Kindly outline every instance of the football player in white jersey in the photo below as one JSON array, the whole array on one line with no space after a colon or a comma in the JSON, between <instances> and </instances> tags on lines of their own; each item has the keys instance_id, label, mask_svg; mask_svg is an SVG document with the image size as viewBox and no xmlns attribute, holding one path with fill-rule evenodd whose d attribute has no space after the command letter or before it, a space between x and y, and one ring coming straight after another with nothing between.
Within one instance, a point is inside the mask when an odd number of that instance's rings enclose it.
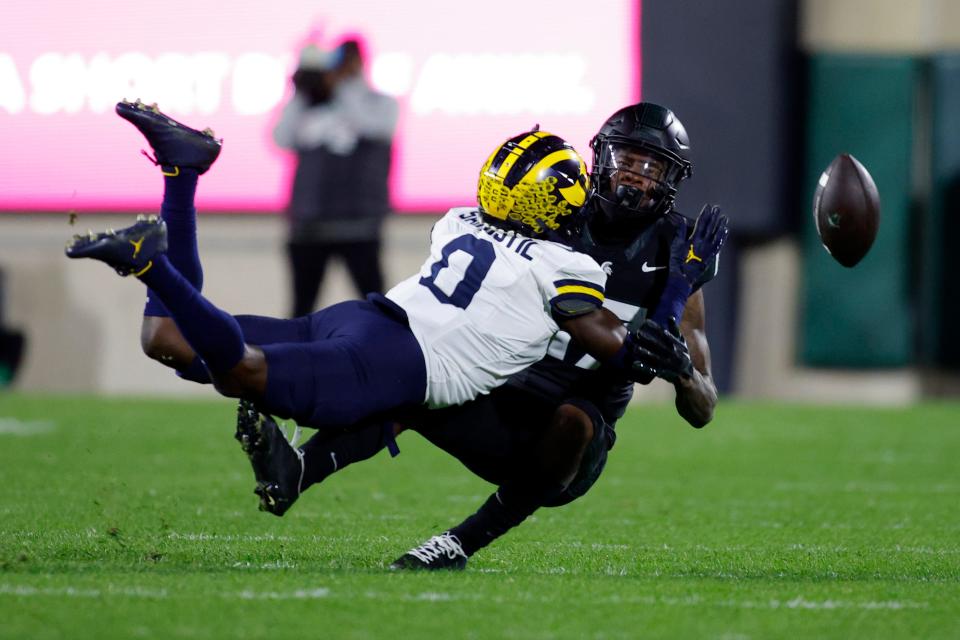
<instances>
[{"instance_id":1,"label":"football player in white jersey","mask_svg":"<svg viewBox=\"0 0 960 640\"><path fill-rule=\"evenodd\" d=\"M431 230L431 254L418 273L395 286L385 296L405 310L410 326L425 356L427 375L427 405L431 408L460 404L494 388L509 377L542 357L561 323L589 313L601 306L606 275L593 259L556 240L564 240L563 231L585 201L587 190L586 165L576 152L558 136L535 130L509 139L491 154L481 171L478 188L479 207L453 208Z\"/></svg>"},{"instance_id":2,"label":"football player in white jersey","mask_svg":"<svg viewBox=\"0 0 960 640\"><path fill-rule=\"evenodd\" d=\"M174 200L190 211L198 177L216 161L221 144L208 133L194 130L143 104L118 103L116 112L139 129L153 149L165 181L161 218L146 218L125 229L74 237L65 250L69 258L93 258L143 282L169 314L165 326L178 334L165 336L160 345L173 345L165 356L162 348L149 349L151 355L166 363L192 365L197 358L220 394L254 401L259 410L317 429L355 425L370 417L428 405L434 407L462 403L503 383L509 375L542 358L552 337L562 328L590 354L629 375L643 374L642 342L632 339L615 315L601 308L605 274L596 262L563 244L565 230L585 201L588 184L585 162L562 138L536 130L511 138L493 151L480 174L479 211L453 209L434 227L430 256L420 272L383 296L342 303L296 320L229 315L202 296L198 284L180 272L167 243L167 203ZM514 315L509 327L500 319L510 312Z\"/></svg>"},{"instance_id":3,"label":"football player in white jersey","mask_svg":"<svg viewBox=\"0 0 960 640\"><path fill-rule=\"evenodd\" d=\"M648 372L675 384L678 413L697 429L710 422L717 399L710 368L710 354L704 330L703 285L717 273L718 245L711 244L726 220L717 207L706 207L695 224L672 208L677 187L691 172L689 140L682 124L670 110L652 103L639 103L617 111L604 123L593 142L592 192L574 245L603 265L608 275L604 303L626 323L634 322L638 339L646 340ZM391 567L407 569L464 568L467 558L519 524L539 507L564 505L585 494L599 478L616 435L614 429L633 393L633 383L616 372L602 368L563 332L556 334L546 357L488 394L458 406L404 416L401 421L498 488L473 516L401 556ZM368 459L385 447L398 454L394 436L400 427L387 420L373 421L333 438L319 433L299 448L307 457L299 457L273 424L265 424L250 406L241 406L237 431L257 430L271 435L270 444L250 453L258 480L268 482L274 502L261 502L261 509L281 516L304 490L353 463ZM674 338L682 333L687 344Z\"/></svg>"}]
</instances>

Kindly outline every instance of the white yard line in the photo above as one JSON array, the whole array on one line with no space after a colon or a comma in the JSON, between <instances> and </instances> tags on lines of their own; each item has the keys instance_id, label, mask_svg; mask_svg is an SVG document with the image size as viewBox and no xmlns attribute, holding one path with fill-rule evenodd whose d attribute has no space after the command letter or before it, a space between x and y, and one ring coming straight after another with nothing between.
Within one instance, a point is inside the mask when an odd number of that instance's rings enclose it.
<instances>
[{"instance_id":1,"label":"white yard line","mask_svg":"<svg viewBox=\"0 0 960 640\"><path fill-rule=\"evenodd\" d=\"M782 481L774 483L772 487L773 491L807 493L864 493L868 494L909 493L933 494L954 493L960 492L960 484L939 482L930 484L923 484L900 482L850 481L845 483L795 482Z\"/></svg>"},{"instance_id":2,"label":"white yard line","mask_svg":"<svg viewBox=\"0 0 960 640\"><path fill-rule=\"evenodd\" d=\"M167 537L172 540L184 540L193 542L200 541L233 542L263 542L286 541L293 541L297 539L290 536L276 536L272 534L257 535L245 534L222 534L170 532Z\"/></svg>"},{"instance_id":3,"label":"white yard line","mask_svg":"<svg viewBox=\"0 0 960 640\"><path fill-rule=\"evenodd\" d=\"M7 417L0 417L0 435L29 436L44 435L52 432L55 428L55 423L48 421L22 421L15 418Z\"/></svg>"},{"instance_id":4,"label":"white yard line","mask_svg":"<svg viewBox=\"0 0 960 640\"><path fill-rule=\"evenodd\" d=\"M617 595L592 599L601 604L682 607L713 607L738 609L830 611L837 610L883 610L892 611L928 609L928 602L889 600L871 600L809 599L801 595L788 599L746 600L705 598L698 595L679 597L648 595L621 596ZM108 586L103 588L61 587L38 587L0 583L0 596L99 599L122 597L134 599L191 599L189 595L174 594L163 588L157 589L139 586L127 587ZM489 601L494 603L506 601L551 604L557 601L546 596L529 592L517 593L506 596L489 596L477 593L424 591L416 593L387 593L367 590L361 596L369 600L436 603ZM353 599L358 595L346 589L337 594L325 586L282 591L248 589L218 593L217 597L227 600L311 600L333 598Z\"/></svg>"}]
</instances>

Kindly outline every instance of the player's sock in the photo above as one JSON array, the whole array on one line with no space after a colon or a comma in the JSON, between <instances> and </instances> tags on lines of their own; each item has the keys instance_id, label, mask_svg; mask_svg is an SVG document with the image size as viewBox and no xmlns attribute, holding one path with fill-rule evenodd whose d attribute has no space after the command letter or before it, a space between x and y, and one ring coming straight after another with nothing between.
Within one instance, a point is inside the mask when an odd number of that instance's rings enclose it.
<instances>
[{"instance_id":1,"label":"player's sock","mask_svg":"<svg viewBox=\"0 0 960 640\"><path fill-rule=\"evenodd\" d=\"M302 483L302 489L322 481L329 476L353 463L368 459L387 447L390 435L387 429L392 429L392 423L381 423L377 422L367 426L338 435L331 439L328 433L320 431L300 448L304 455L304 475Z\"/></svg>"},{"instance_id":2,"label":"player's sock","mask_svg":"<svg viewBox=\"0 0 960 640\"><path fill-rule=\"evenodd\" d=\"M553 500L564 491L565 486L555 481L533 478L528 476L507 483L499 488L497 492L490 496L477 512L469 517L459 525L451 529L450 533L458 537L465 553L469 556L491 543L510 529L520 524L540 507Z\"/></svg>"},{"instance_id":3,"label":"player's sock","mask_svg":"<svg viewBox=\"0 0 960 640\"><path fill-rule=\"evenodd\" d=\"M300 320L290 320L254 315L238 315L234 316L241 329L246 344L263 345L284 342L303 342L309 340L309 322ZM177 375L183 379L204 384L208 384L212 382L207 368L199 357L195 357L188 366L177 371Z\"/></svg>"},{"instance_id":4,"label":"player's sock","mask_svg":"<svg viewBox=\"0 0 960 640\"><path fill-rule=\"evenodd\" d=\"M244 338L239 324L233 316L221 310L203 297L170 263L165 254L158 254L153 261L153 265L140 278L160 299L169 311L181 333L193 349L213 373L229 371L242 359L245 347Z\"/></svg>"},{"instance_id":5,"label":"player's sock","mask_svg":"<svg viewBox=\"0 0 960 640\"><path fill-rule=\"evenodd\" d=\"M203 277L202 266L198 252L196 212L194 201L199 174L195 168L181 168L176 175L164 175L164 193L159 215L166 222L168 242L167 257L173 267L183 275L198 291L202 291ZM171 315L158 296L148 291L144 315L166 317Z\"/></svg>"},{"instance_id":6,"label":"player's sock","mask_svg":"<svg viewBox=\"0 0 960 640\"><path fill-rule=\"evenodd\" d=\"M679 323L682 318L685 305L691 293L691 286L684 278L671 276L668 279L658 304L651 315L651 319L664 327L672 320Z\"/></svg>"},{"instance_id":7,"label":"player's sock","mask_svg":"<svg viewBox=\"0 0 960 640\"><path fill-rule=\"evenodd\" d=\"M198 291L202 291L203 272L198 250L196 211L194 203L199 174L196 169L186 167L179 170L176 175L164 175L164 187L163 198L160 209L160 217L166 222L168 241L167 258L172 266ZM211 383L209 374L200 357L195 357L189 366L176 372L181 378L200 383ZM169 317L170 313L159 297L148 287L146 304L144 311L144 316Z\"/></svg>"},{"instance_id":8,"label":"player's sock","mask_svg":"<svg viewBox=\"0 0 960 640\"><path fill-rule=\"evenodd\" d=\"M304 342L310 340L309 321L289 320L262 316L241 314L233 316L240 327L245 343L253 345L267 345L283 342L287 343ZM177 375L186 380L207 384L212 382L208 371L201 358L195 357L187 367L177 371Z\"/></svg>"},{"instance_id":9,"label":"player's sock","mask_svg":"<svg viewBox=\"0 0 960 640\"><path fill-rule=\"evenodd\" d=\"M168 239L167 257L173 265L198 291L202 290L203 272L197 244L197 214L194 203L198 179L197 169L181 168L177 176L164 176L164 195L161 207L161 218L166 222Z\"/></svg>"}]
</instances>

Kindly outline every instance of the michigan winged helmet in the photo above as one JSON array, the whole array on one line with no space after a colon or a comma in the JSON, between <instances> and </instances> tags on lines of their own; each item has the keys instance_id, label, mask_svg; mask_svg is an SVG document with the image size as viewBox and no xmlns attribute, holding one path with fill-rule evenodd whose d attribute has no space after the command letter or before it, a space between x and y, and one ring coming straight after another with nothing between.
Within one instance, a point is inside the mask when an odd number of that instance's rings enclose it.
<instances>
[{"instance_id":1,"label":"michigan winged helmet","mask_svg":"<svg viewBox=\"0 0 960 640\"><path fill-rule=\"evenodd\" d=\"M496 148L481 169L478 186L478 202L482 212L503 226L515 229L523 234L536 236L559 230L575 219L587 196L589 178L585 162L572 146L556 135L535 129L511 138Z\"/></svg>"}]
</instances>

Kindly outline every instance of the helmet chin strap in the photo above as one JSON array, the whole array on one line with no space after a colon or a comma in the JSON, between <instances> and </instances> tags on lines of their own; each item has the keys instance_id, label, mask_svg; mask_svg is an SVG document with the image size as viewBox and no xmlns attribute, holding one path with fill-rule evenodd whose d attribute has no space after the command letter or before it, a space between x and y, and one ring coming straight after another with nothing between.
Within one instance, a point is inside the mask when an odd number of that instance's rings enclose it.
<instances>
[{"instance_id":1,"label":"helmet chin strap","mask_svg":"<svg viewBox=\"0 0 960 640\"><path fill-rule=\"evenodd\" d=\"M591 232L602 242L612 243L621 242L631 242L638 235L659 219L662 215L652 210L645 212L626 208L621 204L599 194L595 194L595 208L587 222Z\"/></svg>"},{"instance_id":2,"label":"helmet chin strap","mask_svg":"<svg viewBox=\"0 0 960 640\"><path fill-rule=\"evenodd\" d=\"M632 186L621 185L617 187L614 200L618 205L624 208L641 214L648 207L643 207L644 202L648 201L659 204L659 200L662 199L663 194L662 190L658 189L643 190ZM655 206L650 209L651 214L657 207Z\"/></svg>"}]
</instances>

